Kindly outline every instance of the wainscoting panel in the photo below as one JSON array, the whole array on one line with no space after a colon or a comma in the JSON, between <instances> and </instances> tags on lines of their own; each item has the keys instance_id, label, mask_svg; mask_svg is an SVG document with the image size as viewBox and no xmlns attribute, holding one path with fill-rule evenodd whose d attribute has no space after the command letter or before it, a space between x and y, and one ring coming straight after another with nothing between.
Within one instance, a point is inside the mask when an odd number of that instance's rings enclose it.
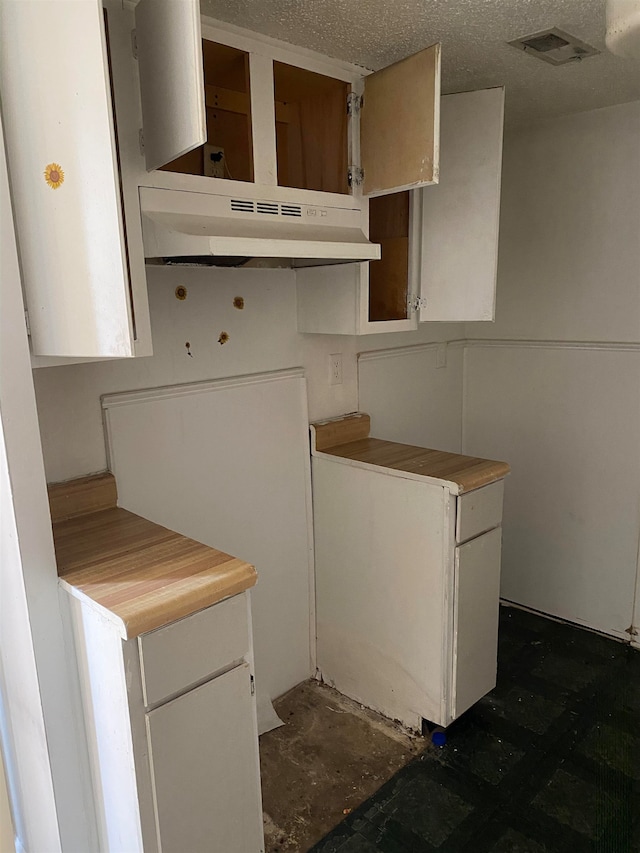
<instances>
[{"instance_id":1,"label":"wainscoting panel","mask_svg":"<svg viewBox=\"0 0 640 853\"><path fill-rule=\"evenodd\" d=\"M359 409L371 414L371 434L375 437L420 446L431 447L453 452L461 452L463 353L462 342L434 343L359 354L358 364Z\"/></svg>"},{"instance_id":2,"label":"wainscoting panel","mask_svg":"<svg viewBox=\"0 0 640 853\"><path fill-rule=\"evenodd\" d=\"M626 639L632 616L637 567L640 509L640 345L511 341L468 341L465 354L465 375L463 452L509 461L513 471L506 481L501 595L506 599Z\"/></svg>"}]
</instances>

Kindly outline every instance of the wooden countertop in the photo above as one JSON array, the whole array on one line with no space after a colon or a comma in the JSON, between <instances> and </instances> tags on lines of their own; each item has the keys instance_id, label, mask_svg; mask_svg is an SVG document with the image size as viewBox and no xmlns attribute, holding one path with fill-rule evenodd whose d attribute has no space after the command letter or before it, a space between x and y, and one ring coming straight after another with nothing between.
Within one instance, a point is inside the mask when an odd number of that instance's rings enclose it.
<instances>
[{"instance_id":1,"label":"wooden countertop","mask_svg":"<svg viewBox=\"0 0 640 853\"><path fill-rule=\"evenodd\" d=\"M453 493L460 494L482 487L505 477L511 471L508 463L377 439L369 437L370 419L366 413L355 413L341 418L312 424L313 440L312 452L317 456L328 455L368 466L380 467L451 484Z\"/></svg>"},{"instance_id":2,"label":"wooden countertop","mask_svg":"<svg viewBox=\"0 0 640 853\"><path fill-rule=\"evenodd\" d=\"M92 495L85 505L96 506L96 486L105 489L104 477L114 479L109 475L100 475L104 482L96 483L99 478L89 478L55 486L50 490L55 548L61 582L76 597L88 599L121 622L123 638L128 639L162 626L252 587L257 579L256 569L248 563L188 538L115 506L86 512L78 511L74 500L71 517L59 518L53 508L60 505L60 493L65 487Z\"/></svg>"}]
</instances>

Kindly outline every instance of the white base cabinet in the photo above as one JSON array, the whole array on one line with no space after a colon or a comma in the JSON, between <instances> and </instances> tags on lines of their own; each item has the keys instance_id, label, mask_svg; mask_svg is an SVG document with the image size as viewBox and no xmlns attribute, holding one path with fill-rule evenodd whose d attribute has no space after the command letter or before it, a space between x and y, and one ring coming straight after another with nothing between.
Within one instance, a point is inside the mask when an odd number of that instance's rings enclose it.
<instances>
[{"instance_id":1,"label":"white base cabinet","mask_svg":"<svg viewBox=\"0 0 640 853\"><path fill-rule=\"evenodd\" d=\"M503 481L498 481L461 495L451 493L452 483L426 478L319 452L312 459L317 610L317 660L322 679L355 700L419 732L425 720L445 727L495 686L496 676Z\"/></svg>"},{"instance_id":2,"label":"white base cabinet","mask_svg":"<svg viewBox=\"0 0 640 853\"><path fill-rule=\"evenodd\" d=\"M256 817L260 805L259 788L255 783L256 747L254 738L246 736L253 731L254 708L249 664L243 664L149 712L146 717L150 758L152 762L160 848L164 851L254 851L261 850L261 833Z\"/></svg>"},{"instance_id":3,"label":"white base cabinet","mask_svg":"<svg viewBox=\"0 0 640 853\"><path fill-rule=\"evenodd\" d=\"M247 591L170 624L128 640L123 640L120 621L68 589L67 604L76 648L97 811L100 849L112 853L186 853L260 853L264 850L249 597Z\"/></svg>"}]
</instances>

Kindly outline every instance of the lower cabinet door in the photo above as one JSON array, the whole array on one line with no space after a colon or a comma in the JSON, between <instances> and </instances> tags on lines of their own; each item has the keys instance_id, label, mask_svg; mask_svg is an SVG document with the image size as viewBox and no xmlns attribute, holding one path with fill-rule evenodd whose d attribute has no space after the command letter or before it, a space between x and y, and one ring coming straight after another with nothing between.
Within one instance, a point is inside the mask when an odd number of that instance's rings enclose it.
<instances>
[{"instance_id":1,"label":"lower cabinet door","mask_svg":"<svg viewBox=\"0 0 640 853\"><path fill-rule=\"evenodd\" d=\"M146 715L159 842L159 848L165 853L257 853L263 850L262 818L257 735L248 663L234 669L150 712Z\"/></svg>"},{"instance_id":2,"label":"lower cabinet door","mask_svg":"<svg viewBox=\"0 0 640 853\"><path fill-rule=\"evenodd\" d=\"M455 561L455 574L453 672L455 695L453 706L454 720L494 687L496 683L501 541L502 529L498 527L456 548Z\"/></svg>"}]
</instances>

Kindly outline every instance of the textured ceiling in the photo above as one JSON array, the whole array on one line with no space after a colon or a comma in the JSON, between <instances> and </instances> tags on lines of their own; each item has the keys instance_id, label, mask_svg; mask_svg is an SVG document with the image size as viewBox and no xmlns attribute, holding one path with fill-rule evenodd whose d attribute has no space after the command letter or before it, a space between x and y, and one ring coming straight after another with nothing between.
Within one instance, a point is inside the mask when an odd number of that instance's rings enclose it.
<instances>
[{"instance_id":1,"label":"textured ceiling","mask_svg":"<svg viewBox=\"0 0 640 853\"><path fill-rule=\"evenodd\" d=\"M609 54L604 44L605 0L200 0L203 14L376 70L436 42L442 42L442 92L446 93L502 85L506 86L506 120L508 125L520 125L559 115L640 99L640 60L628 60ZM558 27L603 51L598 56L556 67L531 57L505 43L509 40L551 27Z\"/></svg>"}]
</instances>

